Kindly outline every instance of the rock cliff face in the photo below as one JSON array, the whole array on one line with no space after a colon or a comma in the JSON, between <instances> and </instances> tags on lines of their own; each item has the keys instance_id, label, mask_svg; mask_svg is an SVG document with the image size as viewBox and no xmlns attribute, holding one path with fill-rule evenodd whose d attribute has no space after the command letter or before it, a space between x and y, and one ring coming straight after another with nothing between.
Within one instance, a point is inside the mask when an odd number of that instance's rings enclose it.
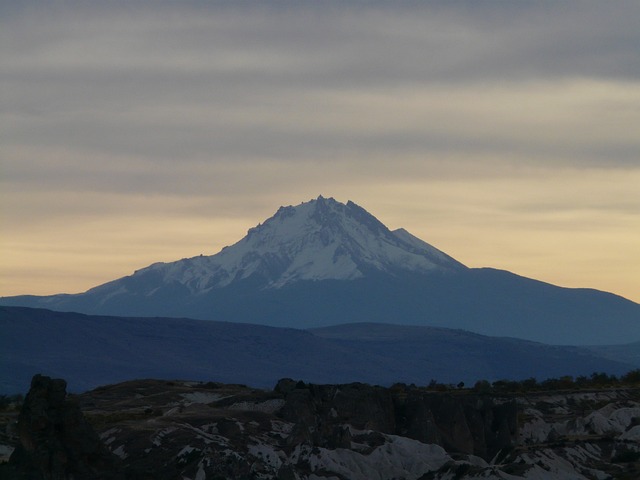
<instances>
[{"instance_id":1,"label":"rock cliff face","mask_svg":"<svg viewBox=\"0 0 640 480\"><path fill-rule=\"evenodd\" d=\"M18 419L17 430L19 442L10 459L9 465L15 478L56 480L61 479L87 480L99 478L116 480L124 479L116 457L110 453L100 440L98 435L86 421L77 403L67 399L66 381L37 375L33 379Z\"/></svg>"},{"instance_id":2,"label":"rock cliff face","mask_svg":"<svg viewBox=\"0 0 640 480\"><path fill-rule=\"evenodd\" d=\"M513 446L517 440L518 433L517 416L518 411L516 401L481 395L459 395L427 393L415 389L407 391L405 398L400 397L396 399L399 426L396 433L427 443L435 443L441 445L448 451L477 455L487 460L493 458L501 450Z\"/></svg>"},{"instance_id":3,"label":"rock cliff face","mask_svg":"<svg viewBox=\"0 0 640 480\"><path fill-rule=\"evenodd\" d=\"M362 384L336 385L306 385L282 379L274 389L284 395L285 404L280 412L283 419L295 423L306 432L306 436L317 446L322 446L331 441L342 425L349 425L362 430L372 430L387 434L399 435L425 443L439 445L451 452L470 454L489 459L501 450L514 445L518 435L517 422L517 406L515 401L498 400L485 395L461 395L427 392L414 388L400 386L390 389Z\"/></svg>"},{"instance_id":4,"label":"rock cliff face","mask_svg":"<svg viewBox=\"0 0 640 480\"><path fill-rule=\"evenodd\" d=\"M542 478L583 479L637 479L640 471L640 390L634 388L553 393L541 392L508 395L480 394L465 390L441 392L400 384L387 388L363 384L317 385L281 379L272 391L252 389L241 385L176 381L141 380L106 386L66 400L63 382L36 376L19 418L20 443L11 459L11 470L0 468L0 478L47 479L207 480L236 479L316 480L407 480L538 479Z\"/></svg>"}]
</instances>

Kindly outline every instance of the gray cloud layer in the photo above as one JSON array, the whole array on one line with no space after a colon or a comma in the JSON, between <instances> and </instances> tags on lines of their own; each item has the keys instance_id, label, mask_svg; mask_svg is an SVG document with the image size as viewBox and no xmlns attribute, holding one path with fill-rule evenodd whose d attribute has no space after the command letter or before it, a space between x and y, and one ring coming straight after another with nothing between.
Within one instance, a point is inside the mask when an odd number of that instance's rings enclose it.
<instances>
[{"instance_id":1,"label":"gray cloud layer","mask_svg":"<svg viewBox=\"0 0 640 480\"><path fill-rule=\"evenodd\" d=\"M525 96L531 85L584 79L633 85L636 92L640 75L638 21L640 9L635 3L465 2L378 4L294 3L276 8L258 4L152 3L76 5L64 3L34 8L4 6L0 37L3 91L1 124L7 146L37 146L91 153L142 156L157 161L298 161L310 155L323 160L365 156L377 152L400 158L405 153L446 152L539 153L549 142L529 142L497 130L484 136L467 135L456 127L465 114L469 123L485 124L504 112L491 105L504 100L500 90L513 93L505 100L522 103L522 117L533 118L537 115ZM635 163L638 143L626 138L598 147L583 139L552 153L556 160L606 166ZM630 104L620 97L594 107L621 121L637 119L637 94ZM467 102L486 103L480 111L466 108L458 100L459 94ZM554 88L539 93L541 103L554 101ZM578 120L582 114L568 105L564 108ZM450 121L449 128L431 128ZM522 129L536 127L524 121Z\"/></svg>"}]
</instances>

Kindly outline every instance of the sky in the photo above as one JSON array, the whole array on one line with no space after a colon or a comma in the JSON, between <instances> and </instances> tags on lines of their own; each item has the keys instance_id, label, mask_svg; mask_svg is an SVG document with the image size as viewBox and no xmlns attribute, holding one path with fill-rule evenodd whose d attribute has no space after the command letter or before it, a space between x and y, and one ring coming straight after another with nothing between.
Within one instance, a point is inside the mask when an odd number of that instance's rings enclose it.
<instances>
[{"instance_id":1,"label":"sky","mask_svg":"<svg viewBox=\"0 0 640 480\"><path fill-rule=\"evenodd\" d=\"M0 1L0 295L78 293L156 262L214 253L242 238L248 229L272 216L280 205L295 205L321 195L359 204L392 229L403 227L470 267L494 267L562 286L598 288L640 301L640 3L573 1L295 2L121 1Z\"/></svg>"}]
</instances>

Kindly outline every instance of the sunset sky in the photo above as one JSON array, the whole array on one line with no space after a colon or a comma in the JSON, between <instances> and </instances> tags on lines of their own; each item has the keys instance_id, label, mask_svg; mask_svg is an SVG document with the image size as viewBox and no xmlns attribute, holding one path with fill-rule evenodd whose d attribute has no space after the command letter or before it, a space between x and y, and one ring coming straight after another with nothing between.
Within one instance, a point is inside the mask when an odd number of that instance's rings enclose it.
<instances>
[{"instance_id":1,"label":"sunset sky","mask_svg":"<svg viewBox=\"0 0 640 480\"><path fill-rule=\"evenodd\" d=\"M204 2L0 1L0 295L77 293L156 262L214 253L244 236L247 230L273 214L280 205L294 205L321 195L359 204L392 229L403 227L470 267L492 266L562 286L598 288L640 301L640 2L503 2Z\"/></svg>"}]
</instances>

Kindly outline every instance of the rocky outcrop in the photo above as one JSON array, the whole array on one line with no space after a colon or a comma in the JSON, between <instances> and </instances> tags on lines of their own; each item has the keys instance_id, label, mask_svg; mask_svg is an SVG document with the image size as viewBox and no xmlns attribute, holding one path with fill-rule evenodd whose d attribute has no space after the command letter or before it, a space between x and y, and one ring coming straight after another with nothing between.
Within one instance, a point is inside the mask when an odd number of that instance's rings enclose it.
<instances>
[{"instance_id":1,"label":"rocky outcrop","mask_svg":"<svg viewBox=\"0 0 640 480\"><path fill-rule=\"evenodd\" d=\"M32 480L91 480L100 478L107 480L119 480L124 478L116 458L101 442L98 435L86 421L78 405L67 398L65 381L36 374L32 380L30 389L25 398L18 420L18 436L20 441L10 459L9 466L16 477Z\"/></svg>"},{"instance_id":2,"label":"rocky outcrop","mask_svg":"<svg viewBox=\"0 0 640 480\"><path fill-rule=\"evenodd\" d=\"M494 457L500 450L514 446L518 436L517 414L518 410L515 400L498 399L487 395L426 392L415 388L397 392L394 398L396 409L397 427L395 433L427 443L434 443L442 446L448 451L476 455L488 460Z\"/></svg>"},{"instance_id":3,"label":"rocky outcrop","mask_svg":"<svg viewBox=\"0 0 640 480\"><path fill-rule=\"evenodd\" d=\"M315 446L322 446L347 444L348 435L342 427L347 424L361 430L372 430L385 433L395 433L394 403L388 389L358 383L343 385L307 385L301 382L296 384L290 380L281 380L274 390L283 394L285 402L278 415L285 421L294 423L299 434L294 443L306 441Z\"/></svg>"},{"instance_id":4,"label":"rocky outcrop","mask_svg":"<svg viewBox=\"0 0 640 480\"><path fill-rule=\"evenodd\" d=\"M518 437L516 401L496 400L486 395L424 392L424 390L405 386L397 386L391 389L357 383L344 385L313 385L286 379L280 381L274 391L284 394L285 404L280 412L283 419L296 424L298 435L293 442L307 441L316 446L324 446L335 442L335 435L342 435L340 426L347 424L359 429L404 436L424 443L440 445L448 451L475 455L489 460L501 450L513 446Z\"/></svg>"}]
</instances>

